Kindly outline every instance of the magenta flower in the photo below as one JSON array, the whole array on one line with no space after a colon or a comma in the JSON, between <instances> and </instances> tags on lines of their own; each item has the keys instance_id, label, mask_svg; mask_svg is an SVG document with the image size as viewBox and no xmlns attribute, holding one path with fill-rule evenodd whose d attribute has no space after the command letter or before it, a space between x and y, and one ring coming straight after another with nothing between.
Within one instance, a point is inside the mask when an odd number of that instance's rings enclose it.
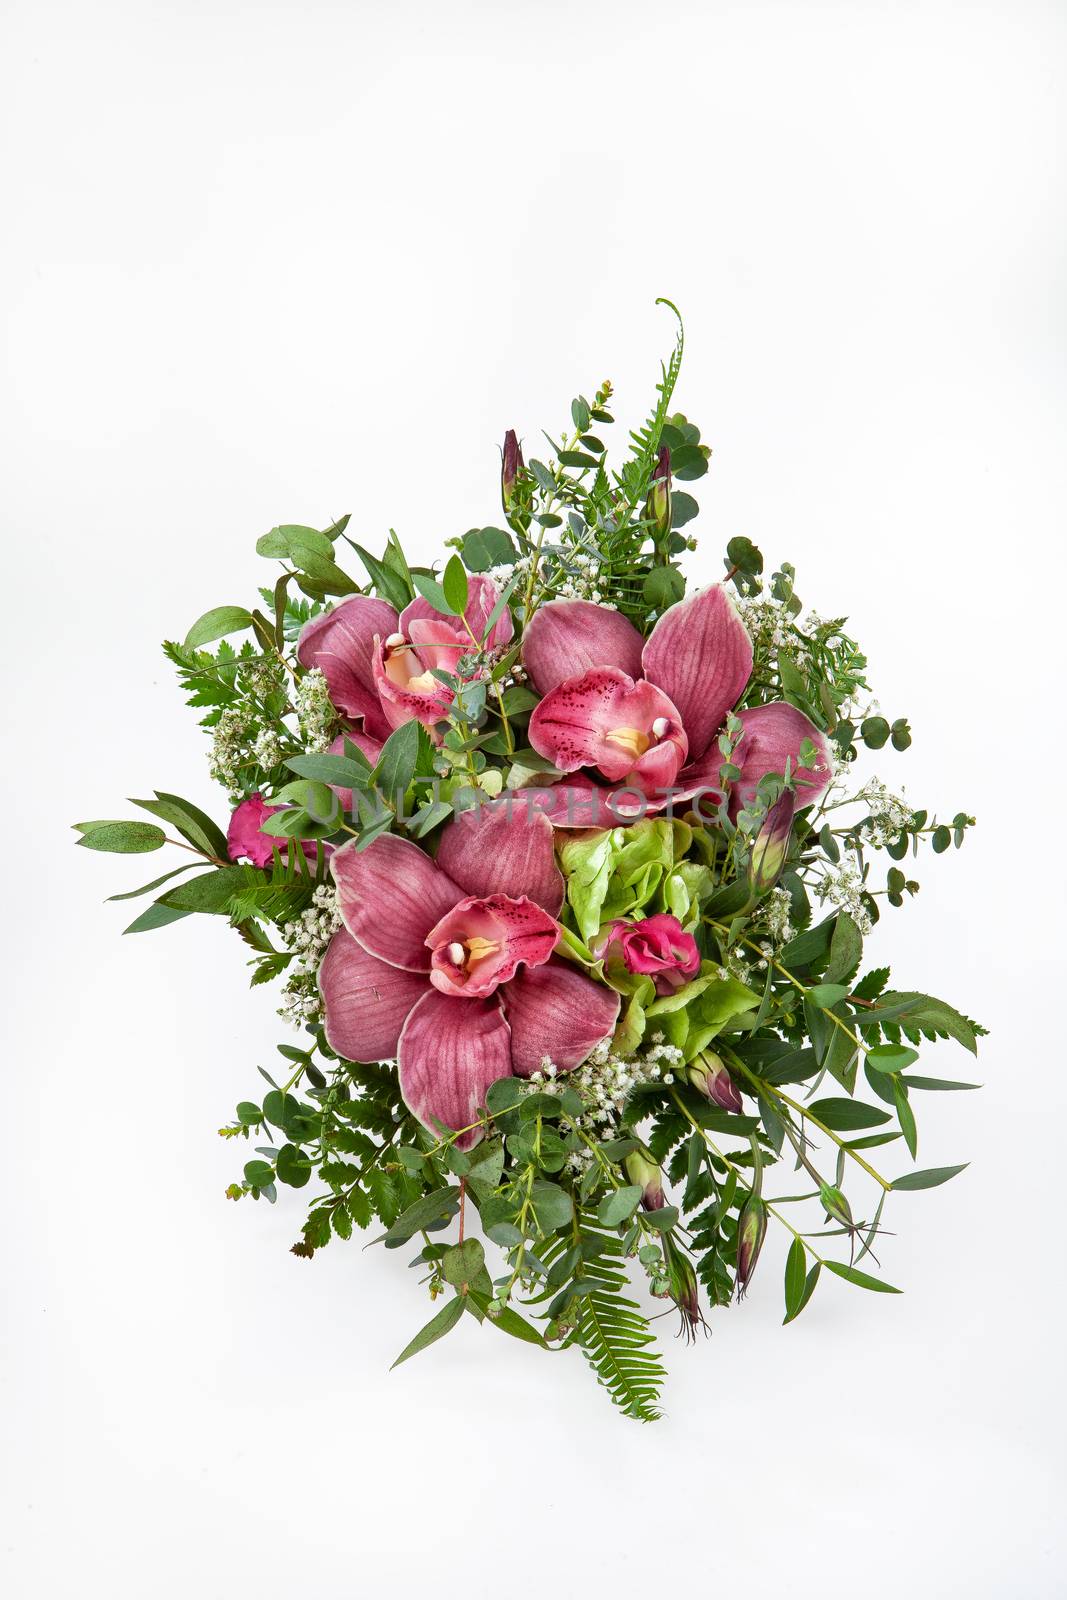
<instances>
[{"instance_id":1,"label":"magenta flower","mask_svg":"<svg viewBox=\"0 0 1067 1600\"><path fill-rule=\"evenodd\" d=\"M647 640L618 611L586 601L550 601L539 609L526 629L522 659L535 687L544 697L530 718L530 744L561 772L577 776L548 790L541 808L559 827L609 826L706 793L721 797L719 733L752 674L752 644L725 588L716 584L666 609ZM742 773L730 792L733 810L748 803L765 773L783 773L788 760L802 807L821 795L833 775L827 739L802 712L783 702L741 710L743 734L731 757ZM798 766L799 749L807 738L819 752L813 768ZM612 787L594 782L584 769L592 769Z\"/></svg>"},{"instance_id":2,"label":"magenta flower","mask_svg":"<svg viewBox=\"0 0 1067 1600\"><path fill-rule=\"evenodd\" d=\"M678 919L671 914L661 913L633 921L619 920L612 924L599 948L607 961L619 960L629 973L652 976L657 996L669 994L697 975L700 969L700 957L694 937L684 931Z\"/></svg>"},{"instance_id":3,"label":"magenta flower","mask_svg":"<svg viewBox=\"0 0 1067 1600\"><path fill-rule=\"evenodd\" d=\"M296 654L304 667L322 669L334 706L379 744L396 728L415 717L429 728L446 716L454 695L433 674L436 669L455 675L459 659L482 646L485 627L500 595L494 583L485 577L473 575L468 579L469 601L463 617L445 617L420 596L399 613L385 601L365 595L354 596L306 624L301 633ZM490 650L509 643L514 633L510 614L505 607L484 644Z\"/></svg>"},{"instance_id":4,"label":"magenta flower","mask_svg":"<svg viewBox=\"0 0 1067 1600\"><path fill-rule=\"evenodd\" d=\"M285 855L292 841L280 836L273 836L262 831L262 825L269 817L286 808L267 804L258 792L244 799L232 814L227 833L227 848L230 859L235 862L245 858L258 868L270 865L275 848ZM303 840L302 846L307 856L314 857L317 847L315 841Z\"/></svg>"},{"instance_id":5,"label":"magenta flower","mask_svg":"<svg viewBox=\"0 0 1067 1600\"><path fill-rule=\"evenodd\" d=\"M528 1078L547 1057L564 1071L577 1067L614 1028L620 997L553 954L561 936L556 919L563 903L563 880L555 861L552 829L546 818L502 802L460 814L442 830L436 862L410 840L382 834L361 852L346 844L331 858L344 928L332 939L318 975L328 1042L342 1057L359 1061L397 1058L401 1093L410 1108L429 1129L470 1129L492 1081L513 1074ZM475 1128L456 1141L463 1150L478 1142Z\"/></svg>"}]
</instances>

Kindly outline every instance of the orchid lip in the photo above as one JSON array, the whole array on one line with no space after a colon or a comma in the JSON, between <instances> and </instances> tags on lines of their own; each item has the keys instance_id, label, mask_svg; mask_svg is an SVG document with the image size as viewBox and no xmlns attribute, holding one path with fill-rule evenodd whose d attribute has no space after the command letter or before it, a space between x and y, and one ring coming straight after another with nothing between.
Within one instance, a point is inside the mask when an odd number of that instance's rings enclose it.
<instances>
[{"instance_id":1,"label":"orchid lip","mask_svg":"<svg viewBox=\"0 0 1067 1600\"><path fill-rule=\"evenodd\" d=\"M612 730L605 735L606 741L622 750L636 760L648 750L652 741L649 736L639 729L631 727L621 727Z\"/></svg>"}]
</instances>

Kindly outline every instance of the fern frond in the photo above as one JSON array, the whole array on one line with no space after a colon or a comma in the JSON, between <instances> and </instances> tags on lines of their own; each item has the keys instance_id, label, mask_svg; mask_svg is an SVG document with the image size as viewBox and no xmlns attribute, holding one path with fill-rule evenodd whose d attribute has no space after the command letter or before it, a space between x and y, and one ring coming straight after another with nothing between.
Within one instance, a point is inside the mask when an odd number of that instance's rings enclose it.
<instances>
[{"instance_id":1,"label":"fern frond","mask_svg":"<svg viewBox=\"0 0 1067 1600\"><path fill-rule=\"evenodd\" d=\"M606 1388L613 1402L626 1415L640 1421L655 1421L661 1414L657 1403L665 1373L649 1323L635 1302L623 1293L629 1287L622 1242L616 1235L601 1231L586 1214L582 1219L584 1280L594 1286L575 1303L577 1312L577 1340L600 1383ZM585 1254L588 1247L595 1244L597 1250L591 1259Z\"/></svg>"}]
</instances>

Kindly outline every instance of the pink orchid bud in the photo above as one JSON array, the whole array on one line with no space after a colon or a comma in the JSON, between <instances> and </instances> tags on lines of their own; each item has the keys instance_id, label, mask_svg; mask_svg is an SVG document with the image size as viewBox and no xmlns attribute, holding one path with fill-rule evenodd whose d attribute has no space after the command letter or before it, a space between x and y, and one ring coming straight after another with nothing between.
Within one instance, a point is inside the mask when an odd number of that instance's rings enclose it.
<instances>
[{"instance_id":1,"label":"pink orchid bud","mask_svg":"<svg viewBox=\"0 0 1067 1600\"><path fill-rule=\"evenodd\" d=\"M770 806L753 848L750 878L753 893L758 897L768 892L781 874L788 852L792 823L796 807L796 794L790 790L784 790L780 797Z\"/></svg>"},{"instance_id":2,"label":"pink orchid bud","mask_svg":"<svg viewBox=\"0 0 1067 1600\"><path fill-rule=\"evenodd\" d=\"M698 1284L692 1261L674 1242L670 1235L664 1235L664 1253L670 1296L677 1306L681 1316L681 1331L688 1342L692 1342L699 1327L706 1325L699 1299Z\"/></svg>"},{"instance_id":3,"label":"pink orchid bud","mask_svg":"<svg viewBox=\"0 0 1067 1600\"><path fill-rule=\"evenodd\" d=\"M626 1174L632 1184L640 1185L642 1189L641 1204L646 1211L661 1210L665 1205L661 1168L640 1148L629 1153L624 1160Z\"/></svg>"},{"instance_id":4,"label":"pink orchid bud","mask_svg":"<svg viewBox=\"0 0 1067 1600\"><path fill-rule=\"evenodd\" d=\"M607 961L618 960L629 973L652 976L657 995L668 995L698 974L700 967L700 956L693 936L685 932L677 918L670 914L662 913L634 921L619 920L612 924L600 950Z\"/></svg>"},{"instance_id":5,"label":"pink orchid bud","mask_svg":"<svg viewBox=\"0 0 1067 1600\"><path fill-rule=\"evenodd\" d=\"M737 1258L736 1279L739 1299L743 1297L753 1275L767 1230L768 1216L766 1204L758 1194L750 1193L740 1213L737 1236Z\"/></svg>"},{"instance_id":6,"label":"pink orchid bud","mask_svg":"<svg viewBox=\"0 0 1067 1600\"><path fill-rule=\"evenodd\" d=\"M503 509L506 513L510 511L515 498L516 486L519 472L524 469L524 459L515 431L509 428L505 435L501 475L501 493Z\"/></svg>"},{"instance_id":7,"label":"pink orchid bud","mask_svg":"<svg viewBox=\"0 0 1067 1600\"><path fill-rule=\"evenodd\" d=\"M271 861L274 848L285 850L286 840L262 833L262 824L284 807L267 805L258 791L242 801L233 812L227 832L227 846L230 859L235 862L243 858L260 867L267 865Z\"/></svg>"},{"instance_id":8,"label":"pink orchid bud","mask_svg":"<svg viewBox=\"0 0 1067 1600\"><path fill-rule=\"evenodd\" d=\"M262 825L271 816L287 807L268 805L258 791L241 802L232 814L227 833L227 850L231 861L247 860L257 867L270 865L275 848L285 857L292 841L280 836L273 836L262 831ZM301 843L305 855L313 859L318 848L314 841L304 839ZM327 853L331 853L331 847L323 846Z\"/></svg>"},{"instance_id":9,"label":"pink orchid bud","mask_svg":"<svg viewBox=\"0 0 1067 1600\"><path fill-rule=\"evenodd\" d=\"M743 1108L741 1094L722 1061L714 1052L706 1051L688 1067L689 1082L713 1104L727 1112L740 1113Z\"/></svg>"},{"instance_id":10,"label":"pink orchid bud","mask_svg":"<svg viewBox=\"0 0 1067 1600\"><path fill-rule=\"evenodd\" d=\"M645 504L645 519L651 523L653 534L658 543L664 541L671 531L671 477L670 452L668 446L662 446L659 451L657 463Z\"/></svg>"}]
</instances>

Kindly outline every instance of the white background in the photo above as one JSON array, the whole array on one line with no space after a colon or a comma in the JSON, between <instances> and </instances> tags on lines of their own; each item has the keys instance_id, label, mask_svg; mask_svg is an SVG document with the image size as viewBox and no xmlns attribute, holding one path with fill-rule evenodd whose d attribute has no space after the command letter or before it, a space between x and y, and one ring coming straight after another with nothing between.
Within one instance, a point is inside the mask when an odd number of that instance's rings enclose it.
<instances>
[{"instance_id":1,"label":"white background","mask_svg":"<svg viewBox=\"0 0 1067 1600\"><path fill-rule=\"evenodd\" d=\"M599 1591L951 1597L1063 1594L1063 1062L1061 998L1063 861L1064 10L1043 4L650 5L273 3L8 3L2 41L5 388L2 403L8 834L5 862L7 1084L4 1111L3 1573L9 1596L574 1595ZM157 866L74 851L71 821L132 812L121 797L163 787L222 808L206 774L205 744L157 648L212 604L245 602L269 573L252 544L277 521L326 522L350 509L358 536L379 547L390 523L423 560L467 526L497 520L498 440L562 426L572 394L613 377L624 422L640 416L673 331L657 293L682 305L690 343L678 400L714 447L693 571L713 577L725 539L741 532L798 567L801 597L824 614L850 613L887 715L912 717L915 747L874 766L918 804L980 818L962 853L922 863L920 898L882 923L874 947L904 987L931 988L993 1028L977 1066L954 1045L923 1050L923 1071L983 1080L982 1094L923 1098L920 1161L974 1163L952 1186L894 1202L881 1270L908 1292L889 1299L828 1283L796 1326L780 1328L782 1244L771 1239L750 1297L693 1353L669 1343L668 1419L644 1429L616 1417L576 1356L548 1359L471 1325L392 1376L387 1366L428 1312L398 1257L336 1244L310 1264L289 1255L304 1197L231 1205L222 1196L244 1155L215 1136L281 1038L270 992L245 988L245 949L214 919L120 940L132 908L99 903Z\"/></svg>"}]
</instances>

